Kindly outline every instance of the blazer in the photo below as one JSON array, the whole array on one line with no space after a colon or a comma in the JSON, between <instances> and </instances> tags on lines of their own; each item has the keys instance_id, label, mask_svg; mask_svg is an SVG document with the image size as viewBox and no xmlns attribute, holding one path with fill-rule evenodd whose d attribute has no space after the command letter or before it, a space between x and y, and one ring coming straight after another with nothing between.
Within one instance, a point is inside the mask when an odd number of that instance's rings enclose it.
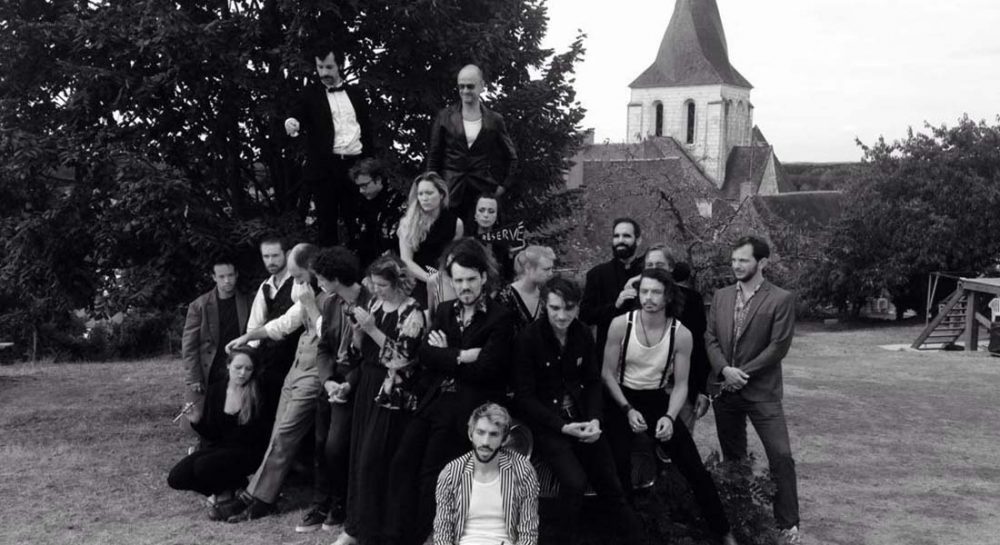
<instances>
[{"instance_id":1,"label":"blazer","mask_svg":"<svg viewBox=\"0 0 1000 545\"><path fill-rule=\"evenodd\" d=\"M602 389L601 370L589 328L578 320L574 320L567 331L567 341L565 347L560 347L548 319L543 317L527 326L519 335L516 343L515 370L515 389L514 406L532 427L538 426L559 434L565 422L562 417L563 395L570 395L580 416L575 421L588 421L601 418Z\"/></svg>"},{"instance_id":2,"label":"blazer","mask_svg":"<svg viewBox=\"0 0 1000 545\"><path fill-rule=\"evenodd\" d=\"M536 473L530 461L521 454L502 448L498 455L502 502L507 532L512 541L511 545L535 545L538 538L538 505L539 485ZM437 507L433 525L433 545L458 545L464 530L470 502L475 468L473 453L469 452L446 465L438 477L435 494Z\"/></svg>"},{"instance_id":3,"label":"blazer","mask_svg":"<svg viewBox=\"0 0 1000 545\"><path fill-rule=\"evenodd\" d=\"M433 122L426 170L437 172L447 180L452 191L460 193L470 186L476 192L494 192L499 185L509 190L513 184L512 174L517 168L517 153L501 115L481 105L482 117L482 127L472 146L468 146L462 117L460 104L454 104L441 110ZM451 197L453 203L462 202L459 197Z\"/></svg>"},{"instance_id":4,"label":"blazer","mask_svg":"<svg viewBox=\"0 0 1000 545\"><path fill-rule=\"evenodd\" d=\"M326 95L326 88L320 84L313 84L304 89L296 100L290 115L300 122L300 131L304 136L307 155L303 174L305 179L313 180L324 177L329 165L333 158L333 148L336 129L334 125ZM362 157L374 156L374 141L368 103L364 94L357 86L350 85L345 87L345 91L354 109L361 131Z\"/></svg>"},{"instance_id":5,"label":"blazer","mask_svg":"<svg viewBox=\"0 0 1000 545\"><path fill-rule=\"evenodd\" d=\"M199 296L189 304L183 331L181 351L182 361L187 373L187 383L206 385L210 369L218 350L224 349L219 340L219 328L218 297L217 288ZM249 314L250 296L237 290L235 296L240 335L245 334Z\"/></svg>"},{"instance_id":6,"label":"blazer","mask_svg":"<svg viewBox=\"0 0 1000 545\"><path fill-rule=\"evenodd\" d=\"M484 294L479 303L479 307L468 326L461 330L456 317L456 305L462 305L457 299L441 303L436 308L428 331L442 330L447 339L448 348L434 347L425 342L419 349L419 360L426 370L424 382L426 392L417 411L426 407L446 380L454 379L458 395L462 396L467 404L474 404L503 395L510 375L509 359L513 330L512 316L507 309ZM477 362L458 364L457 359L461 349L481 348Z\"/></svg>"},{"instance_id":7,"label":"blazer","mask_svg":"<svg viewBox=\"0 0 1000 545\"><path fill-rule=\"evenodd\" d=\"M628 310L624 305L620 309L615 307L615 303L619 294L629 279L641 273L643 265L641 258L633 260L629 267L625 267L619 260L613 259L607 262L596 265L587 272L584 292L580 306L580 318L583 322L596 328L596 349L599 357L603 357L608 328L615 316L623 314Z\"/></svg>"},{"instance_id":8,"label":"blazer","mask_svg":"<svg viewBox=\"0 0 1000 545\"><path fill-rule=\"evenodd\" d=\"M734 318L733 314L736 300L736 284L716 290L709 314L705 336L706 348L712 369L712 376L719 380L722 369L727 366L735 367L750 375L749 383L737 392L746 400L753 402L781 401L783 393L781 362L790 348L794 332L795 316L795 295L765 280L755 295L751 298L747 313L746 323L738 339L733 339Z\"/></svg>"}]
</instances>

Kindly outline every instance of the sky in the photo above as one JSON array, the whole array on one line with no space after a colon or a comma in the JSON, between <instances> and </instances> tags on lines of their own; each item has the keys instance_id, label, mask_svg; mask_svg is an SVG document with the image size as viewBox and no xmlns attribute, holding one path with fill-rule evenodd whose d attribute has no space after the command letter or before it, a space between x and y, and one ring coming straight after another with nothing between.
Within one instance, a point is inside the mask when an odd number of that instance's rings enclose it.
<instances>
[{"instance_id":1,"label":"sky","mask_svg":"<svg viewBox=\"0 0 1000 545\"><path fill-rule=\"evenodd\" d=\"M861 152L854 140L872 144L880 135L891 141L905 137L908 128L923 129L925 121L933 125L954 125L963 114L995 125L1000 111L1000 1L986 0L716 0L725 30L731 64L751 82L755 122L783 162L831 162L860 160ZM624 142L629 83L652 63L674 8L674 0L616 0L612 2L581 0L547 0L549 27L543 46L565 51L580 29L587 34L585 59L576 67L576 96L587 112L582 126L596 129L596 141Z\"/></svg>"}]
</instances>

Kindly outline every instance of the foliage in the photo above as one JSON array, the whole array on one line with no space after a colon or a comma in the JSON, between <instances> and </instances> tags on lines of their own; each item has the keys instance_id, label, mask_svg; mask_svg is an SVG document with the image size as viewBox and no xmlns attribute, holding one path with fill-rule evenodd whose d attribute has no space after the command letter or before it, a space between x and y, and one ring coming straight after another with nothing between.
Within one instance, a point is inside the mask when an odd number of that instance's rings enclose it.
<instances>
[{"instance_id":1,"label":"foliage","mask_svg":"<svg viewBox=\"0 0 1000 545\"><path fill-rule=\"evenodd\" d=\"M834 226L822 260L809 272L811 298L835 305L843 310L857 311L867 297L879 297L884 290L892 297L899 316L908 309L923 311L927 274L936 271L958 271L966 275L995 274L1000 256L1000 213L1000 117L993 126L964 117L953 127L927 125L925 134L910 130L905 139L888 143L882 137L872 146L862 146L866 168L848 187L843 215Z\"/></svg>"},{"instance_id":2,"label":"foliage","mask_svg":"<svg viewBox=\"0 0 1000 545\"><path fill-rule=\"evenodd\" d=\"M571 86L573 65L583 55L582 36L560 54L539 47L547 25L543 0L381 0L369 2L322 0L195 0L177 3L146 0L127 2L49 0L0 5L0 228L4 259L0 271L0 337L36 337L46 323L58 330L69 323L70 309L89 308L108 316L121 311L174 309L210 287L206 273L217 252L237 252L246 277L260 269L253 242L265 231L278 230L292 239L308 239L308 195L301 182L301 142L284 137L282 122L297 92L312 78L313 66L304 49L321 38L348 53L347 77L372 96L377 149L407 181L419 170L435 110L456 99L453 81L458 68L469 61L481 64L492 82L487 94L489 105L506 116L521 157L519 205L511 214L538 228L554 215L536 212L552 205L578 138L575 130L583 115Z\"/></svg>"}]
</instances>

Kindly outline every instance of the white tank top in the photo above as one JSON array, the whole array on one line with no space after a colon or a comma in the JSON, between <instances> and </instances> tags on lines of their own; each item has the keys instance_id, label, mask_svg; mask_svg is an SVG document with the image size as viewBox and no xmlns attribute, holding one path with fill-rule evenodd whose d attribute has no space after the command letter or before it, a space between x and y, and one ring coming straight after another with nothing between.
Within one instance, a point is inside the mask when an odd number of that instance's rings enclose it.
<instances>
[{"instance_id":1,"label":"white tank top","mask_svg":"<svg viewBox=\"0 0 1000 545\"><path fill-rule=\"evenodd\" d=\"M468 511L462 535L458 545L499 545L500 543L511 544L512 542L508 534L503 509L503 502L499 474L493 481L484 483L473 479Z\"/></svg>"},{"instance_id":2,"label":"white tank top","mask_svg":"<svg viewBox=\"0 0 1000 545\"><path fill-rule=\"evenodd\" d=\"M638 332L643 328L640 324L640 312L635 310L632 314L633 322L632 329L626 350L624 374L622 384L629 389L638 390L654 390L664 387L669 380L673 365L670 355L673 349L670 329L675 327L674 318L669 321L662 337L657 344L649 347L642 345L639 339ZM669 359L671 368L664 375L664 368L668 363Z\"/></svg>"}]
</instances>

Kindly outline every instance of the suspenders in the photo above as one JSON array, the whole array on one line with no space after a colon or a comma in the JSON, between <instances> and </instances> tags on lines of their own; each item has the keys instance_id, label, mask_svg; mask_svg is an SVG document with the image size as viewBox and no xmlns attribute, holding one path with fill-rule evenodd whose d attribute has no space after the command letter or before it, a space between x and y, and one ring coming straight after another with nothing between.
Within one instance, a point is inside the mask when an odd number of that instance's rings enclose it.
<instances>
[{"instance_id":1,"label":"suspenders","mask_svg":"<svg viewBox=\"0 0 1000 545\"><path fill-rule=\"evenodd\" d=\"M627 350L630 338L633 328L633 323L635 311L630 311L628 315L625 334L622 340L619 358L619 384L623 385ZM674 359L675 347L674 343L676 330L679 322L674 318L669 329L669 339L670 349L665 367L664 365L658 388L662 388L667 382L668 378L668 374L671 370Z\"/></svg>"}]
</instances>

